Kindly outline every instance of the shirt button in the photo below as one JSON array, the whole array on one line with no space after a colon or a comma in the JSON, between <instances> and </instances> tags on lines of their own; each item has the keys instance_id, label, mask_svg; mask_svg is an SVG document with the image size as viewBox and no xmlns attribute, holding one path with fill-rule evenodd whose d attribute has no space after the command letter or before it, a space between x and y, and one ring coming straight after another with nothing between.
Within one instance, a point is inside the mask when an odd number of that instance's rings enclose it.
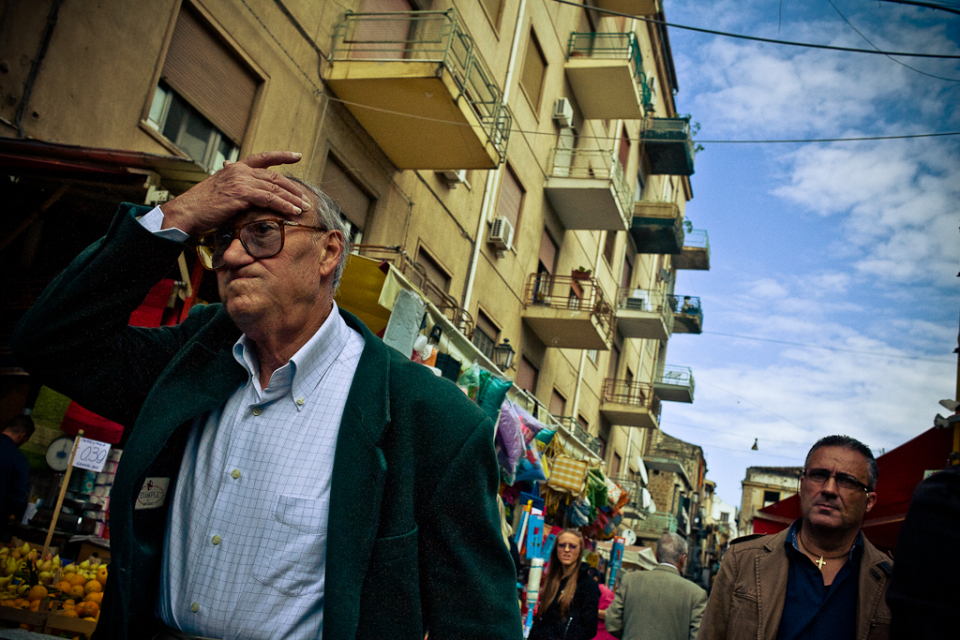
<instances>
[{"instance_id":1,"label":"shirt button","mask_svg":"<svg viewBox=\"0 0 960 640\"><path fill-rule=\"evenodd\" d=\"M296 404L299 406L303 406L305 401L304 402L304 398L300 397L299 396L296 400Z\"/></svg>"},{"instance_id":2,"label":"shirt button","mask_svg":"<svg viewBox=\"0 0 960 640\"><path fill-rule=\"evenodd\" d=\"M200 607L201 606L197 603L195 602L191 604L190 609L193 613L197 613L199 611Z\"/></svg>"},{"instance_id":3,"label":"shirt button","mask_svg":"<svg viewBox=\"0 0 960 640\"><path fill-rule=\"evenodd\" d=\"M221 536L217 535L214 535L212 539L212 544L214 545L218 545L220 544L222 540Z\"/></svg>"},{"instance_id":4,"label":"shirt button","mask_svg":"<svg viewBox=\"0 0 960 640\"><path fill-rule=\"evenodd\" d=\"M231 473L232 478L237 479L241 478L241 473L239 469L234 469Z\"/></svg>"},{"instance_id":5,"label":"shirt button","mask_svg":"<svg viewBox=\"0 0 960 640\"><path fill-rule=\"evenodd\" d=\"M253 415L256 416L260 416L262 412L261 408L259 407L254 407L252 411Z\"/></svg>"}]
</instances>

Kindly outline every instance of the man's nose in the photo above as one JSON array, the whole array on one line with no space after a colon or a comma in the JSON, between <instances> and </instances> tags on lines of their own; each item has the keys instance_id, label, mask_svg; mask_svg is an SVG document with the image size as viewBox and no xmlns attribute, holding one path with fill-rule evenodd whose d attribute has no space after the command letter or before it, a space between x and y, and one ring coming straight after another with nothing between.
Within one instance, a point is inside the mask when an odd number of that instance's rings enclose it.
<instances>
[{"instance_id":1,"label":"man's nose","mask_svg":"<svg viewBox=\"0 0 960 640\"><path fill-rule=\"evenodd\" d=\"M233 266L245 264L253 261L253 259L246 250L239 238L233 238L223 254L224 266Z\"/></svg>"}]
</instances>

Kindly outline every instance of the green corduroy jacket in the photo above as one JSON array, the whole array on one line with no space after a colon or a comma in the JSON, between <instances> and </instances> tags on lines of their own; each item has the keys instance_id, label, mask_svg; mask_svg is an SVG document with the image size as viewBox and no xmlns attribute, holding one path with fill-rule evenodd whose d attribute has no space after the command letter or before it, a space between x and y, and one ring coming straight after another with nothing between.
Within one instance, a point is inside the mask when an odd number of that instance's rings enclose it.
<instances>
[{"instance_id":1,"label":"green corduroy jacket","mask_svg":"<svg viewBox=\"0 0 960 640\"><path fill-rule=\"evenodd\" d=\"M364 337L365 345L349 395L337 442L332 480L325 575L323 640L421 640L428 629L431 639L517 639L521 636L514 567L500 533L496 494L499 480L491 422L457 387L388 347L354 316L341 310L345 322ZM111 568L96 638L140 640L151 637L158 624L154 612L159 586L160 564L170 499L163 508L135 510L133 505L147 477L177 477L186 438L195 417L219 406L248 378L230 352L240 333L219 304L196 306L181 325L152 329L129 327L126 321L151 287L168 272L185 245L150 234L134 219L147 209L124 204L104 237L86 249L47 289L18 325L12 343L17 360L34 376L88 408L125 426L122 457L111 493Z\"/></svg>"}]
</instances>

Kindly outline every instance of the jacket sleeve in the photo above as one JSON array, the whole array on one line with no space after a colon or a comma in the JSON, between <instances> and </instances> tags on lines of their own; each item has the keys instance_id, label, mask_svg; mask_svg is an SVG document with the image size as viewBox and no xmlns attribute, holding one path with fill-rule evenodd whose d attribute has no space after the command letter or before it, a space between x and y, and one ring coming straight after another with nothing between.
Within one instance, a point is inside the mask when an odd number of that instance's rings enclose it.
<instances>
[{"instance_id":1,"label":"jacket sleeve","mask_svg":"<svg viewBox=\"0 0 960 640\"><path fill-rule=\"evenodd\" d=\"M697 636L697 640L726 640L728 633L729 616L732 605L732 596L738 573L738 558L736 549L730 549L721 562L720 570L715 580L713 588L706 605Z\"/></svg>"},{"instance_id":2,"label":"jacket sleeve","mask_svg":"<svg viewBox=\"0 0 960 640\"><path fill-rule=\"evenodd\" d=\"M66 395L88 409L126 426L133 423L146 396L159 374L199 323L200 317L212 315L209 310L197 307L189 320L178 326L150 329L128 326L129 315L140 305L152 286L165 276L185 246L181 243L158 237L143 228L133 216L147 212L145 207L123 204L104 236L81 253L47 288L18 324L11 340L12 349L19 364L50 387Z\"/></svg>"},{"instance_id":3,"label":"jacket sleeve","mask_svg":"<svg viewBox=\"0 0 960 640\"><path fill-rule=\"evenodd\" d=\"M622 580L619 588L611 605L607 608L604 622L607 632L617 638L621 638L623 633L623 612L626 595L628 580Z\"/></svg>"},{"instance_id":4,"label":"jacket sleeve","mask_svg":"<svg viewBox=\"0 0 960 640\"><path fill-rule=\"evenodd\" d=\"M695 640L698 636L705 610L708 600L706 592L699 588L694 596L694 603L691 611L690 628L689 636L690 640Z\"/></svg>"}]
</instances>

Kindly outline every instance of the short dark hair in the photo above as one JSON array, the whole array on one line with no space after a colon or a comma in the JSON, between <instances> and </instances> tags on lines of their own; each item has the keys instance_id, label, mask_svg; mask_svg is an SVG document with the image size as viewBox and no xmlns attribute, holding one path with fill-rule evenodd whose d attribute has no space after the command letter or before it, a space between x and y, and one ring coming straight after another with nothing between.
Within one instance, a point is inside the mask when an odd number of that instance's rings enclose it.
<instances>
[{"instance_id":1,"label":"short dark hair","mask_svg":"<svg viewBox=\"0 0 960 640\"><path fill-rule=\"evenodd\" d=\"M8 431L14 433L24 434L28 436L32 436L36 429L33 419L27 415L17 415L10 419L5 423L3 431Z\"/></svg>"},{"instance_id":2,"label":"short dark hair","mask_svg":"<svg viewBox=\"0 0 960 640\"><path fill-rule=\"evenodd\" d=\"M867 484L870 491L875 490L879 472L878 464L870 448L860 441L849 436L841 435L833 435L824 437L817 441L809 451L805 460L804 467L805 471L809 465L809 461L813 453L817 450L824 447L838 447L859 453L864 456L868 463L868 480Z\"/></svg>"}]
</instances>

